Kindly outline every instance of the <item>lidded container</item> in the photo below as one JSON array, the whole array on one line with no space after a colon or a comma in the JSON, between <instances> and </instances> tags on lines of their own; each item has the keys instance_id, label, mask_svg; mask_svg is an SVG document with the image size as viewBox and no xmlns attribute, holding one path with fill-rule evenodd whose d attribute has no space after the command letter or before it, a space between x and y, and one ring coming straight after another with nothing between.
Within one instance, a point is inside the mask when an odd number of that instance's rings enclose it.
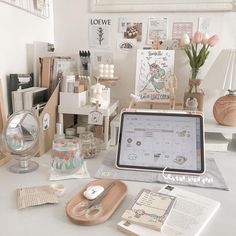
<instances>
[{"instance_id":1,"label":"lidded container","mask_svg":"<svg viewBox=\"0 0 236 236\"><path fill-rule=\"evenodd\" d=\"M81 154L79 139L75 137L69 137L64 138L62 135L62 137L58 137L54 139L53 143L52 152L51 163L51 167L56 171L62 174L70 174L74 173L82 167L83 163L83 157Z\"/></svg>"},{"instance_id":2,"label":"lidded container","mask_svg":"<svg viewBox=\"0 0 236 236\"><path fill-rule=\"evenodd\" d=\"M96 151L96 145L94 136L92 132L90 131L84 131L86 132L82 132L79 137L81 148L81 154L83 157L84 158L91 158L95 157Z\"/></svg>"}]
</instances>

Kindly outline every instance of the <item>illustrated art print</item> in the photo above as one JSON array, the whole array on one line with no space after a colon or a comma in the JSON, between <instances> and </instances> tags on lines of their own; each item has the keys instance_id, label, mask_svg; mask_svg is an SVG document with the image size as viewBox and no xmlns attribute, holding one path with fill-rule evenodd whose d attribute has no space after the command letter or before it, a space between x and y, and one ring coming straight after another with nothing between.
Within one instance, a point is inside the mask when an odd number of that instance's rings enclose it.
<instances>
[{"instance_id":1,"label":"illustrated art print","mask_svg":"<svg viewBox=\"0 0 236 236\"><path fill-rule=\"evenodd\" d=\"M174 50L137 50L136 76L135 87L135 94L140 97L140 101L155 102L169 102L170 99L171 85L173 79L174 71Z\"/></svg>"}]
</instances>

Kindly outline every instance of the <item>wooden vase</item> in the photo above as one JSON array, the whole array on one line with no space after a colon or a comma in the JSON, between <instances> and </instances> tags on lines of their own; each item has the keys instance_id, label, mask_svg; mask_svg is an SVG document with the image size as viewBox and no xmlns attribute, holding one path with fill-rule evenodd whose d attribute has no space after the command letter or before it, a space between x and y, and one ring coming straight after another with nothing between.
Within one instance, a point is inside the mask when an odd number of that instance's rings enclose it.
<instances>
[{"instance_id":1,"label":"wooden vase","mask_svg":"<svg viewBox=\"0 0 236 236\"><path fill-rule=\"evenodd\" d=\"M226 95L227 96L220 97L215 103L213 109L213 113L216 120L219 124L229 126L236 126L236 96Z\"/></svg>"},{"instance_id":2,"label":"wooden vase","mask_svg":"<svg viewBox=\"0 0 236 236\"><path fill-rule=\"evenodd\" d=\"M196 98L198 103L197 110L199 111L203 111L204 97L204 93L195 93L185 92L184 95L184 102L183 106L185 110L186 108L186 100L189 98Z\"/></svg>"}]
</instances>

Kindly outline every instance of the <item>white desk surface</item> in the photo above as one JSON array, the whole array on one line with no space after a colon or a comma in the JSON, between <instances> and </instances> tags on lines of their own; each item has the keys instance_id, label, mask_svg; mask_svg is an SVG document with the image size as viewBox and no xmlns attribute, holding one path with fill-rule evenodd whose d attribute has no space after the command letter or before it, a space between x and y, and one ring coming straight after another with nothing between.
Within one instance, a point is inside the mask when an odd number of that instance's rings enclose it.
<instances>
[{"instance_id":1,"label":"white desk surface","mask_svg":"<svg viewBox=\"0 0 236 236\"><path fill-rule=\"evenodd\" d=\"M159 190L164 184L155 183L149 183L126 181L129 190L126 198L117 210L109 220L102 224L94 226L82 226L71 223L67 217L65 211L66 203L83 187L92 179L78 179L59 181L57 182L64 184L66 190L65 194L61 199L59 204L38 206L19 210L16 209L16 188L49 184L53 182L48 180L50 161L49 155L43 155L45 156L35 159L40 165L38 170L34 172L25 174L13 174L8 171L9 164L12 164L13 160L8 163L4 166L0 167L0 187L1 185L0 197L1 201L0 206L0 235L3 236L40 236L44 235L69 236L80 236L121 235L125 235L116 229L116 224L121 220L121 216L124 211L131 203L141 188L149 188L153 190ZM221 206L204 230L201 235L204 236L220 236L224 235L231 236L236 236L236 152L231 152L213 153L207 153L207 157L214 157L225 179L230 191L191 187L180 187L193 192L212 198L221 202ZM94 173L99 166L100 161L107 154L104 150L99 156L94 159L86 160L90 173Z\"/></svg>"}]
</instances>

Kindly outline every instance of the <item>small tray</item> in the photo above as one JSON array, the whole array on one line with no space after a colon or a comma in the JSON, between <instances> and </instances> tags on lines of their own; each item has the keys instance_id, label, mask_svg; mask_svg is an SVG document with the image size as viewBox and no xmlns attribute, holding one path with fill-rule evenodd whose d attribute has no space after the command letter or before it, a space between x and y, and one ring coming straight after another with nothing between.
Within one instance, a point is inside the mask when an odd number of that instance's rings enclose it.
<instances>
[{"instance_id":1,"label":"small tray","mask_svg":"<svg viewBox=\"0 0 236 236\"><path fill-rule=\"evenodd\" d=\"M94 225L102 223L111 217L111 216L122 201L126 196L128 191L127 188L126 184L120 181L116 180L109 180L105 179L107 180L99 180L91 181L86 187L86 188L93 185L100 185L104 187L105 188L115 181L114 185L104 197L101 202L100 201L99 207L101 207L101 212L95 217L87 217L85 213L85 215L78 216L73 212L76 206L83 201L86 201L86 199L83 195L85 188L83 189L70 200L67 204L66 209L66 213L69 218L73 223L86 226Z\"/></svg>"},{"instance_id":2,"label":"small tray","mask_svg":"<svg viewBox=\"0 0 236 236\"><path fill-rule=\"evenodd\" d=\"M94 77L96 81L97 81L101 84L108 85L114 85L118 82L119 78L119 77L108 78L102 77Z\"/></svg>"}]
</instances>

